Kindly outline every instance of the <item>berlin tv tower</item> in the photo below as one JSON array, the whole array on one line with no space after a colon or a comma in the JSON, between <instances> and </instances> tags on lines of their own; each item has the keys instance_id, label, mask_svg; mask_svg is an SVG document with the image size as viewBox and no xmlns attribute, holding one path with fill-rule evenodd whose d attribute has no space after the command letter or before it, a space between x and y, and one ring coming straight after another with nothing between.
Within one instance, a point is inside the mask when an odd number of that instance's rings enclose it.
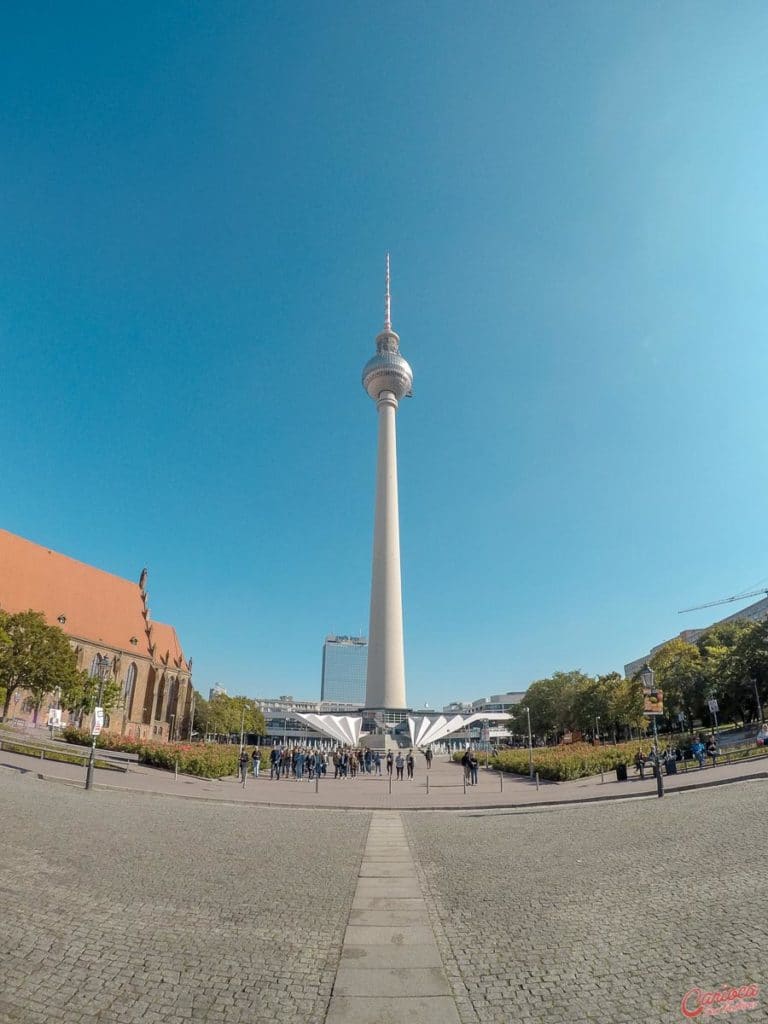
<instances>
[{"instance_id":1,"label":"berlin tv tower","mask_svg":"<svg viewBox=\"0 0 768 1024\"><path fill-rule=\"evenodd\" d=\"M401 709L406 707L399 526L396 426L396 413L400 399L412 396L413 374L410 365L399 353L399 337L391 326L390 273L389 253L386 258L384 330L376 337L376 354L364 365L362 383L369 396L375 401L378 414L378 443L376 493L366 692L366 709Z\"/></svg>"}]
</instances>

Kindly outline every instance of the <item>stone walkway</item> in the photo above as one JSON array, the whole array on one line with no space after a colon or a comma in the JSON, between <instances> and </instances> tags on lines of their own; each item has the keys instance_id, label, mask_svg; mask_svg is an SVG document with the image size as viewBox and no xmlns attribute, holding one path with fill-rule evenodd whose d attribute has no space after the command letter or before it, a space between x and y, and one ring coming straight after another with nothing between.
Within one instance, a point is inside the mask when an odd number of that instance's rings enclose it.
<instances>
[{"instance_id":1,"label":"stone walkway","mask_svg":"<svg viewBox=\"0 0 768 1024\"><path fill-rule=\"evenodd\" d=\"M432 928L413 859L400 815L395 812L375 812L371 822L328 1014L325 1024L394 1024L405 1020L425 1024L461 1024Z\"/></svg>"},{"instance_id":2,"label":"stone walkway","mask_svg":"<svg viewBox=\"0 0 768 1024\"><path fill-rule=\"evenodd\" d=\"M705 789L667 800L647 799L517 808L467 805L457 812L317 810L311 805L277 808L229 799L157 799L157 794L45 783L35 771L0 766L0 957L4 972L0 995L0 1023L10 1024L274 1024L550 1024L675 1024L685 993L727 985L764 987L768 882L764 867L764 780Z\"/></svg>"},{"instance_id":3,"label":"stone walkway","mask_svg":"<svg viewBox=\"0 0 768 1024\"><path fill-rule=\"evenodd\" d=\"M447 810L536 806L656 795L656 781L648 776L642 781L631 768L627 782L618 782L614 773L564 783L541 782L539 787L530 779L480 769L478 786L464 788L461 767L443 757L434 760L429 774L423 757L418 754L415 780L389 783L387 777L369 776L336 780L328 776L319 781L269 780L268 773L256 779L250 777L244 789L236 779L208 780L180 775L176 780L173 773L141 765L131 766L126 773L99 769L95 771L95 787L193 799L273 806L381 810ZM663 779L668 793L750 778L768 778L768 758L760 757L749 761L691 770ZM0 750L0 764L38 774L48 781L83 786L84 770L81 766L48 761Z\"/></svg>"}]
</instances>

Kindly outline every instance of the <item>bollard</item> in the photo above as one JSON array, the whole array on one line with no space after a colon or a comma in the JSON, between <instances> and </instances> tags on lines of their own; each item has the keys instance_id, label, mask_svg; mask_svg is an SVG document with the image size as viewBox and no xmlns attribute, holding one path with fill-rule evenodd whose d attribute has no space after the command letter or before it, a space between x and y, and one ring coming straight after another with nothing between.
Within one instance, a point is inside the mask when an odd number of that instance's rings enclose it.
<instances>
[{"instance_id":1,"label":"bollard","mask_svg":"<svg viewBox=\"0 0 768 1024\"><path fill-rule=\"evenodd\" d=\"M320 775L316 774L315 779L315 793L319 793L319 776Z\"/></svg>"},{"instance_id":2,"label":"bollard","mask_svg":"<svg viewBox=\"0 0 768 1024\"><path fill-rule=\"evenodd\" d=\"M389 776L389 795L391 795L392 789L392 774L390 771Z\"/></svg>"},{"instance_id":3,"label":"bollard","mask_svg":"<svg viewBox=\"0 0 768 1024\"><path fill-rule=\"evenodd\" d=\"M427 772L426 779L426 788L427 796L429 793L429 775Z\"/></svg>"},{"instance_id":4,"label":"bollard","mask_svg":"<svg viewBox=\"0 0 768 1024\"><path fill-rule=\"evenodd\" d=\"M535 775L536 786L537 792L539 789L539 774L537 771Z\"/></svg>"},{"instance_id":5,"label":"bollard","mask_svg":"<svg viewBox=\"0 0 768 1024\"><path fill-rule=\"evenodd\" d=\"M178 760L175 761L174 774L174 781L177 781L178 777Z\"/></svg>"},{"instance_id":6,"label":"bollard","mask_svg":"<svg viewBox=\"0 0 768 1024\"><path fill-rule=\"evenodd\" d=\"M465 796L467 791L466 782L466 775L463 775L463 789Z\"/></svg>"},{"instance_id":7,"label":"bollard","mask_svg":"<svg viewBox=\"0 0 768 1024\"><path fill-rule=\"evenodd\" d=\"M503 792L503 772L499 770L500 791L501 792Z\"/></svg>"},{"instance_id":8,"label":"bollard","mask_svg":"<svg viewBox=\"0 0 768 1024\"><path fill-rule=\"evenodd\" d=\"M43 760L44 760L44 750L45 749L41 748L40 755L40 759Z\"/></svg>"},{"instance_id":9,"label":"bollard","mask_svg":"<svg viewBox=\"0 0 768 1024\"><path fill-rule=\"evenodd\" d=\"M602 769L600 773L601 777L601 784L605 783L604 782L604 773Z\"/></svg>"}]
</instances>

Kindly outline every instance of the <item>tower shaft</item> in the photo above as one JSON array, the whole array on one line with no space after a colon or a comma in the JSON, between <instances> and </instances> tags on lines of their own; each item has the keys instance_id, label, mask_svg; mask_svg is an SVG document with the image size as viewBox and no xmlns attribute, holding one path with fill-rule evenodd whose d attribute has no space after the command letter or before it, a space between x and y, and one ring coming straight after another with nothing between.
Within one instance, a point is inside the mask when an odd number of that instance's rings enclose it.
<instances>
[{"instance_id":1,"label":"tower shaft","mask_svg":"<svg viewBox=\"0 0 768 1024\"><path fill-rule=\"evenodd\" d=\"M368 658L366 684L366 706L370 708L406 708L399 527L396 425L397 397L391 392L382 390L377 399L378 423L378 449Z\"/></svg>"}]
</instances>

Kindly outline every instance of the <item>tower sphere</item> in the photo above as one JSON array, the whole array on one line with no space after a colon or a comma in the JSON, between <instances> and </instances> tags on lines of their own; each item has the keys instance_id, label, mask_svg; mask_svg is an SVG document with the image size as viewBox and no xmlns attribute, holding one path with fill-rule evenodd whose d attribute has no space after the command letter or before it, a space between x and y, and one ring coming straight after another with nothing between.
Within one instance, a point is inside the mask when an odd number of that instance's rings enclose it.
<instances>
[{"instance_id":1,"label":"tower sphere","mask_svg":"<svg viewBox=\"0 0 768 1024\"><path fill-rule=\"evenodd\" d=\"M377 400L382 392L390 392L399 400L412 394L413 372L408 362L396 351L381 350L365 364L362 375L362 384L371 398Z\"/></svg>"}]
</instances>

